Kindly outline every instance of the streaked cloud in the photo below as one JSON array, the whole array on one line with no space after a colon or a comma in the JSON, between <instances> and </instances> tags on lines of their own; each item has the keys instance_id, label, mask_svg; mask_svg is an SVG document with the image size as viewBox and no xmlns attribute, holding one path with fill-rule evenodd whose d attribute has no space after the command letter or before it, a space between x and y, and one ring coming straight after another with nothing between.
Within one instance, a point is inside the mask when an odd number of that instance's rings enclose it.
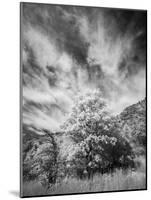
<instances>
[{"instance_id":1,"label":"streaked cloud","mask_svg":"<svg viewBox=\"0 0 151 200\"><path fill-rule=\"evenodd\" d=\"M137 102L145 97L146 69L146 57L145 53L146 33L145 26L146 12L140 14L136 11L116 10L100 8L93 8L58 6L49 6L24 3L23 28L23 82L23 96L24 106L23 121L34 126L47 128L52 131L59 130L60 125L65 120L71 109L75 96L95 89L101 89L103 98L107 101L108 107L113 114L119 113L127 106Z\"/></svg>"}]
</instances>

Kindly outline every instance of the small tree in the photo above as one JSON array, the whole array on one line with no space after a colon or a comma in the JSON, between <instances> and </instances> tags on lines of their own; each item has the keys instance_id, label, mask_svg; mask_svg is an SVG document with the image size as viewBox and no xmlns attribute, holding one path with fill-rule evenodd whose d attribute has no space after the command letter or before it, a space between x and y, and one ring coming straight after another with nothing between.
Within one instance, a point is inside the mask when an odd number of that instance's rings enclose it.
<instances>
[{"instance_id":1,"label":"small tree","mask_svg":"<svg viewBox=\"0 0 151 200\"><path fill-rule=\"evenodd\" d=\"M43 172L44 172L46 178L44 179L46 184L48 187L49 189L50 184L55 184L56 182L58 170L58 157L59 151L56 140L55 141L55 136L47 130L44 130L45 133L48 138L48 142L50 142L51 146L52 147L49 147L45 148L43 152L40 152L42 153L38 155L43 157L42 155L46 156L46 159L42 161L41 167L42 171Z\"/></svg>"},{"instance_id":2,"label":"small tree","mask_svg":"<svg viewBox=\"0 0 151 200\"><path fill-rule=\"evenodd\" d=\"M118 161L120 162L121 155L129 154L130 156L131 152L128 143L126 143L125 139L121 137L117 128L115 128L115 119L113 120L105 110L105 102L102 100L100 91L94 91L83 96L79 96L76 101L71 114L69 118L66 122L63 127L65 133L71 137L76 147L76 150L73 156L71 161L72 165L75 169L77 171L77 175L81 177L85 174L90 178L95 171L101 171L114 164ZM113 152L117 153L115 156Z\"/></svg>"},{"instance_id":3,"label":"small tree","mask_svg":"<svg viewBox=\"0 0 151 200\"><path fill-rule=\"evenodd\" d=\"M35 140L37 141L32 142L32 146L26 157L24 161L24 165L26 170L24 174L28 177L32 179L39 179L43 185L45 185L48 189L50 186L50 184L54 184L56 182L58 170L58 147L55 138L55 136L47 130L43 130L43 131L45 134L45 135L40 137L40 139Z\"/></svg>"}]
</instances>

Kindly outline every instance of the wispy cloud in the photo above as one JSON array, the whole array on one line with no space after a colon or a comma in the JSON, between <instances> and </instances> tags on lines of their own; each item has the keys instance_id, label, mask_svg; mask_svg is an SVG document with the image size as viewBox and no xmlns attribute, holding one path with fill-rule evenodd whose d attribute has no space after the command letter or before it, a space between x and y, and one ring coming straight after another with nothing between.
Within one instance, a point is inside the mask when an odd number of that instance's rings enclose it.
<instances>
[{"instance_id":1,"label":"wispy cloud","mask_svg":"<svg viewBox=\"0 0 151 200\"><path fill-rule=\"evenodd\" d=\"M32 28L32 26L27 26L29 27L25 27L24 35L25 41L30 48L32 48L33 52L34 52L35 60L40 67L44 68L48 65L54 65L59 56L59 52L57 51L54 43L52 39L51 41L47 36L40 32L40 30L35 30L37 29Z\"/></svg>"},{"instance_id":2,"label":"wispy cloud","mask_svg":"<svg viewBox=\"0 0 151 200\"><path fill-rule=\"evenodd\" d=\"M24 4L24 19L23 38L24 42L23 55L23 61L25 69L23 73L24 81L23 91L25 112L24 115L24 122L30 124L40 127L46 127L53 131L58 130L60 125L66 118L73 104L74 98L78 93L84 93L89 90L93 90L99 88L102 92L103 97L106 99L109 108L112 113L116 114L122 111L125 107L138 101L145 97L145 64L146 60L145 55L145 34L144 21L146 13L139 14L133 11L114 11L105 9L58 6L40 6Z\"/></svg>"}]
</instances>

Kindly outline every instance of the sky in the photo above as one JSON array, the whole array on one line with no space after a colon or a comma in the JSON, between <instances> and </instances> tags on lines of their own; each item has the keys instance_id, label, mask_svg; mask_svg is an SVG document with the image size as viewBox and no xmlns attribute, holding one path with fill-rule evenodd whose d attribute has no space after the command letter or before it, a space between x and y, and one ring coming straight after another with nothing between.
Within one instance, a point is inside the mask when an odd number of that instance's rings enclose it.
<instances>
[{"instance_id":1,"label":"sky","mask_svg":"<svg viewBox=\"0 0 151 200\"><path fill-rule=\"evenodd\" d=\"M43 128L48 129L51 131L56 131L60 130L60 126L66 119L71 110L74 100L77 95L83 95L87 92L93 91L97 89L101 90L102 96L107 104L108 108L113 115L119 114L124 108L145 98L146 92L146 15L146 11L102 8L82 7L57 5L22 3L21 25L22 29L21 33L22 43L22 48L21 52L22 58L22 75L23 97L23 123L31 125L40 129Z\"/></svg>"}]
</instances>

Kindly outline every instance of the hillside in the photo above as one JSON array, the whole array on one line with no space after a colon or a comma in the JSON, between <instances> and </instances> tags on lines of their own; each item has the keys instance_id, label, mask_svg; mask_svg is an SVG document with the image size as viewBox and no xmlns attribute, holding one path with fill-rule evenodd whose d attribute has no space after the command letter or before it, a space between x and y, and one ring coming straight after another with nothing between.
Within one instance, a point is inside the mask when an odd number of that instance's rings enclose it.
<instances>
[{"instance_id":1,"label":"hillside","mask_svg":"<svg viewBox=\"0 0 151 200\"><path fill-rule=\"evenodd\" d=\"M142 153L144 153L146 145L146 99L139 101L139 102L128 107L124 109L118 117L122 131L121 131L126 137L134 146L135 148L140 149L137 151L141 151L139 150L142 149Z\"/></svg>"}]
</instances>

